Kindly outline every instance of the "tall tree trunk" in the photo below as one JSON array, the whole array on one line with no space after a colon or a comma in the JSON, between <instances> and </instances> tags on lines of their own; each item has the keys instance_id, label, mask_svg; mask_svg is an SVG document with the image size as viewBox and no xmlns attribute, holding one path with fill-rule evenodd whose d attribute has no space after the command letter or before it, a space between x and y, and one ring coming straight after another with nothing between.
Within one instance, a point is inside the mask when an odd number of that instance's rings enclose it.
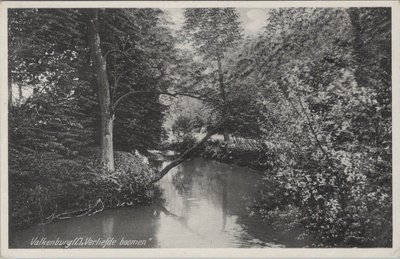
<instances>
[{"instance_id":1,"label":"tall tree trunk","mask_svg":"<svg viewBox=\"0 0 400 259\"><path fill-rule=\"evenodd\" d=\"M12 80L10 75L9 73L8 80L8 106L9 108L12 104Z\"/></svg>"},{"instance_id":2,"label":"tall tree trunk","mask_svg":"<svg viewBox=\"0 0 400 259\"><path fill-rule=\"evenodd\" d=\"M22 88L21 84L18 84L18 90L19 96L19 100L20 102L23 96L22 89Z\"/></svg>"},{"instance_id":3,"label":"tall tree trunk","mask_svg":"<svg viewBox=\"0 0 400 259\"><path fill-rule=\"evenodd\" d=\"M227 115L227 109L226 104L227 106L226 99L226 94L224 82L222 66L221 58L219 56L217 60L218 64L219 83L219 85L221 98L222 100L222 108L221 113L222 111L222 117L226 117ZM226 126L224 126L223 129L224 139L225 141L229 141L229 134L228 130Z\"/></svg>"},{"instance_id":4,"label":"tall tree trunk","mask_svg":"<svg viewBox=\"0 0 400 259\"><path fill-rule=\"evenodd\" d=\"M106 65L106 61L101 51L100 38L98 28L98 8L90 11L90 16L88 26L89 42L91 53L91 57L93 64L93 68L96 78L98 90L101 118L101 160L104 167L109 171L114 171L115 169L114 165L113 142L113 116L110 103L110 91Z\"/></svg>"},{"instance_id":5,"label":"tall tree trunk","mask_svg":"<svg viewBox=\"0 0 400 259\"><path fill-rule=\"evenodd\" d=\"M367 86L367 81L364 77L363 74L365 67L364 69L365 64L364 64L366 57L367 59L367 54L364 47L364 43L362 37L362 31L360 18L359 9L355 8L350 8L348 11L349 16L353 30L353 47L355 55L355 60L357 63L357 68L355 72L355 76L357 81L360 86Z\"/></svg>"}]
</instances>

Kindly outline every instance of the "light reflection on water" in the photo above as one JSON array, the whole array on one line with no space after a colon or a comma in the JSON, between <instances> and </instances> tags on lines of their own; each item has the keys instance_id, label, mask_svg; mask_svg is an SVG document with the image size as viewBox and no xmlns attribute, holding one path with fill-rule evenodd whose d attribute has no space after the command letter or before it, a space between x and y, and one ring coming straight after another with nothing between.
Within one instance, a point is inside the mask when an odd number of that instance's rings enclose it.
<instances>
[{"instance_id":1,"label":"light reflection on water","mask_svg":"<svg viewBox=\"0 0 400 259\"><path fill-rule=\"evenodd\" d=\"M101 238L106 239L112 237L118 241L112 247L157 247L164 248L173 247L177 248L194 247L264 247L303 246L292 240L284 238L267 223L256 217L250 217L247 210L256 194L256 187L261 175L247 168L232 166L218 162L201 159L192 159L175 168L160 181L159 185L163 192L163 199L151 205L109 210L95 215L55 222L42 226L36 226L14 233L10 243L11 248L23 247L28 248L37 248L30 245L32 238L37 237L45 237L49 240L71 240L78 237L97 239ZM146 240L146 244L126 246L119 243L122 238L126 240ZM97 246L84 246L88 247L99 247ZM82 246L72 246L82 248Z\"/></svg>"}]
</instances>

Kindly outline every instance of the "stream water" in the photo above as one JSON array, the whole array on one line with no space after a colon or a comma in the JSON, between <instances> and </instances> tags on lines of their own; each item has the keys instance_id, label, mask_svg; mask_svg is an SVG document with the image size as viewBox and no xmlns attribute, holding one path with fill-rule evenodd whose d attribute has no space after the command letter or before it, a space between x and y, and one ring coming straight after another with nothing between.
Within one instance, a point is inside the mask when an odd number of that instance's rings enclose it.
<instances>
[{"instance_id":1,"label":"stream water","mask_svg":"<svg viewBox=\"0 0 400 259\"><path fill-rule=\"evenodd\" d=\"M266 222L255 216L249 216L249 210L255 197L258 183L261 178L261 174L247 168L234 166L203 159L194 159L183 163L169 172L159 183L163 198L151 205L131 207L107 210L91 216L86 216L55 222L45 225L37 225L14 233L10 239L10 248L47 248L74 247L78 248L111 247L138 248L150 247L165 248L188 248L207 247L211 248L234 247L300 247L305 245L288 234L284 235L273 228L271 223Z\"/></svg>"}]
</instances>

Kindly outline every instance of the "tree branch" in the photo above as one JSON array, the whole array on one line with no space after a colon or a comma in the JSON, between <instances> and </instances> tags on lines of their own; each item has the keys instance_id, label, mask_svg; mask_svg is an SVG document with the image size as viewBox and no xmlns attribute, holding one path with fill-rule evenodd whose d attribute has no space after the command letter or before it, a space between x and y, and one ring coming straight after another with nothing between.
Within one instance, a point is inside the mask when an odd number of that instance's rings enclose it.
<instances>
[{"instance_id":1,"label":"tree branch","mask_svg":"<svg viewBox=\"0 0 400 259\"><path fill-rule=\"evenodd\" d=\"M105 60L109 54L113 52L116 52L121 54L131 63L138 66L142 69L144 68L137 62L136 62L133 60L131 58L126 52L120 50L114 49L113 50L109 50L104 56Z\"/></svg>"},{"instance_id":2,"label":"tree branch","mask_svg":"<svg viewBox=\"0 0 400 259\"><path fill-rule=\"evenodd\" d=\"M201 140L190 148L185 151L180 157L173 161L161 170L154 180L151 181L151 183L154 183L158 181L166 175L170 170L188 159L190 154L198 147L202 145L203 144L215 134L216 134L222 124L225 123L228 118L229 117L223 117L218 121L213 129L206 134Z\"/></svg>"},{"instance_id":3,"label":"tree branch","mask_svg":"<svg viewBox=\"0 0 400 259\"><path fill-rule=\"evenodd\" d=\"M301 97L300 96L298 97L300 106L302 110L302 112L299 111L293 103L288 95L286 95L284 91L280 88L279 88L284 96L289 102L297 114L301 117L303 117L303 115L301 114L303 113L305 116L306 117L307 125L308 126L315 141L318 147L321 151L326 159L330 167L331 166L333 169L333 164L328 154L324 148L319 140L317 135L313 127L311 120L308 115L302 103ZM309 136L307 137L310 139L311 143L312 141Z\"/></svg>"},{"instance_id":4,"label":"tree branch","mask_svg":"<svg viewBox=\"0 0 400 259\"><path fill-rule=\"evenodd\" d=\"M119 82L123 76L130 72L134 71L136 69L128 69L130 70L126 70L120 73L116 78L116 86L118 86Z\"/></svg>"},{"instance_id":5,"label":"tree branch","mask_svg":"<svg viewBox=\"0 0 400 259\"><path fill-rule=\"evenodd\" d=\"M197 99L204 101L210 101L214 99L209 98L205 98L205 95L197 95L189 93L176 92L174 93L166 91L153 90L149 90L137 91L133 90L126 93L121 96L115 101L113 105L113 109L116 109L119 104L120 104L122 100L129 96L134 94L145 93L151 93L155 94L166 95L174 97L181 96L185 96Z\"/></svg>"},{"instance_id":6,"label":"tree branch","mask_svg":"<svg viewBox=\"0 0 400 259\"><path fill-rule=\"evenodd\" d=\"M299 95L299 102L302 109L302 111L305 115L308 123L308 125L313 136L320 150L321 150L330 166L333 168L333 165L326 151L323 147L320 141L319 140L317 135L312 125L311 119L309 117L302 103L301 97Z\"/></svg>"}]
</instances>

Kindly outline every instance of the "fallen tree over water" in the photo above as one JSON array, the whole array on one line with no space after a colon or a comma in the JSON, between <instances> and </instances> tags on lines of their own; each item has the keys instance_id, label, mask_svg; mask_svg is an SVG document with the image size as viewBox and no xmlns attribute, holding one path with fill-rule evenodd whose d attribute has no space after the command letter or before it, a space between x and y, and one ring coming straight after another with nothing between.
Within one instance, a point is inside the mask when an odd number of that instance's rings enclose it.
<instances>
[{"instance_id":1,"label":"fallen tree over water","mask_svg":"<svg viewBox=\"0 0 400 259\"><path fill-rule=\"evenodd\" d=\"M178 158L174 160L157 173L155 179L150 183L154 183L158 181L164 177L171 169L177 166L185 161L190 158L190 155L197 149L202 145L208 141L212 136L218 132L223 124L227 121L228 117L223 117L216 123L212 130L211 130L197 143L182 153Z\"/></svg>"}]
</instances>

